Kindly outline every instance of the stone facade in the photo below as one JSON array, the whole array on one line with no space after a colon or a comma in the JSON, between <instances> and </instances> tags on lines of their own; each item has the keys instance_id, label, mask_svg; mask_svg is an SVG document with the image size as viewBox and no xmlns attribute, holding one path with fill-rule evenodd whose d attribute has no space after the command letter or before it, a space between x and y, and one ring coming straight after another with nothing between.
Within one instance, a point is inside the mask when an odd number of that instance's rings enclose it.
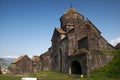
<instances>
[{"instance_id":1,"label":"stone facade","mask_svg":"<svg viewBox=\"0 0 120 80\"><path fill-rule=\"evenodd\" d=\"M109 53L104 54L100 53L96 54L97 53L88 53L87 56L87 73L88 73L93 70L99 69L99 68L104 66L109 62L111 61L114 55Z\"/></svg>"},{"instance_id":2,"label":"stone facade","mask_svg":"<svg viewBox=\"0 0 120 80\"><path fill-rule=\"evenodd\" d=\"M33 72L33 61L26 55L22 55L24 56L21 56L16 59L11 63L10 68L11 74L16 74L14 75L18 74L22 74L31 73Z\"/></svg>"},{"instance_id":3,"label":"stone facade","mask_svg":"<svg viewBox=\"0 0 120 80\"><path fill-rule=\"evenodd\" d=\"M101 36L101 33L92 22L88 19L84 19L84 16L73 8L69 8L60 18L61 26L60 28L55 28L53 34L51 41L52 41L52 45L48 52L49 52L51 59L51 70L59 72L77 74L89 74L89 72L95 69L97 69L103 66L109 62L112 59L113 55L109 54L100 54L95 52L98 51L107 50L111 50L115 49Z\"/></svg>"},{"instance_id":4,"label":"stone facade","mask_svg":"<svg viewBox=\"0 0 120 80\"><path fill-rule=\"evenodd\" d=\"M40 63L41 63L39 71L40 70L50 70L51 66L51 62L50 55L48 52L49 51L46 52L41 55L40 56Z\"/></svg>"},{"instance_id":5,"label":"stone facade","mask_svg":"<svg viewBox=\"0 0 120 80\"><path fill-rule=\"evenodd\" d=\"M32 57L33 65L33 72L35 72L39 70L40 70L41 66L41 63L40 56L34 56Z\"/></svg>"}]
</instances>

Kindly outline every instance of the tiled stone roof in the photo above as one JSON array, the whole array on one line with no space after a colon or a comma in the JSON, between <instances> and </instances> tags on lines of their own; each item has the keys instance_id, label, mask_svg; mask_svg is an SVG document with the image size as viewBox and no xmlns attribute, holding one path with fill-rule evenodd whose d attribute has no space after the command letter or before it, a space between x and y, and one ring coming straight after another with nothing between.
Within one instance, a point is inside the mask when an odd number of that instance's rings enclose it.
<instances>
[{"instance_id":1,"label":"tiled stone roof","mask_svg":"<svg viewBox=\"0 0 120 80\"><path fill-rule=\"evenodd\" d=\"M56 30L60 33L65 34L66 32L60 28L56 28Z\"/></svg>"},{"instance_id":2,"label":"tiled stone roof","mask_svg":"<svg viewBox=\"0 0 120 80\"><path fill-rule=\"evenodd\" d=\"M73 8L71 8L67 10L64 14L64 15L67 14L81 14Z\"/></svg>"},{"instance_id":3,"label":"tiled stone roof","mask_svg":"<svg viewBox=\"0 0 120 80\"><path fill-rule=\"evenodd\" d=\"M28 55L24 55L22 56L21 56L16 59L12 62L14 64L21 60Z\"/></svg>"}]
</instances>

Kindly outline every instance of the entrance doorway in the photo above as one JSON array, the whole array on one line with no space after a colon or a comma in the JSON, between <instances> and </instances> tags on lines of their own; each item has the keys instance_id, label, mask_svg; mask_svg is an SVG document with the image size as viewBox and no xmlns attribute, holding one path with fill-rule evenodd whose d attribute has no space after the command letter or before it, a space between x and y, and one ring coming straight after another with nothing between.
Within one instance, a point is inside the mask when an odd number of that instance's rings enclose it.
<instances>
[{"instance_id":1,"label":"entrance doorway","mask_svg":"<svg viewBox=\"0 0 120 80\"><path fill-rule=\"evenodd\" d=\"M72 61L71 68L71 73L74 74L82 74L82 71L80 63L77 61Z\"/></svg>"}]
</instances>

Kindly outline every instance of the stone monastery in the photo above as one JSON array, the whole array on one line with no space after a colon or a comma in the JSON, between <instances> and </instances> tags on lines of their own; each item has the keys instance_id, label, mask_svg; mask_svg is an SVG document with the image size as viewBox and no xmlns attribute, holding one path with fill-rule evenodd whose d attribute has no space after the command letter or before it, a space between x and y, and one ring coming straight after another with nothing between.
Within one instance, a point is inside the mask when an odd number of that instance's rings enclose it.
<instances>
[{"instance_id":1,"label":"stone monastery","mask_svg":"<svg viewBox=\"0 0 120 80\"><path fill-rule=\"evenodd\" d=\"M109 44L104 38L105 37L101 36L101 32L98 29L89 19L85 19L83 15L79 12L73 8L71 7L65 12L63 14L60 18L60 28L55 28L53 34L51 41L52 43L51 47L48 50L48 51L43 54L39 57L40 59L39 63L39 67L37 67L37 71L38 69L43 70L49 70L66 73L73 74L82 74L86 75L90 73L90 71L97 69L107 64L113 57L113 55L109 53L106 54L101 51L112 50L115 48ZM35 67L33 64L33 71L35 71ZM34 61L33 62L34 64Z\"/></svg>"},{"instance_id":2,"label":"stone monastery","mask_svg":"<svg viewBox=\"0 0 120 80\"><path fill-rule=\"evenodd\" d=\"M88 19L84 19L84 16L73 8L71 8L64 12L64 13L60 18L61 25L60 28L55 28L52 38L52 45L49 51L49 52L51 56L51 70L60 72L78 74L87 74L91 71L105 65L110 60L112 56L110 55L104 54L104 55L99 53L99 51L106 50L113 50L113 48L101 35L101 33L92 22Z\"/></svg>"}]
</instances>

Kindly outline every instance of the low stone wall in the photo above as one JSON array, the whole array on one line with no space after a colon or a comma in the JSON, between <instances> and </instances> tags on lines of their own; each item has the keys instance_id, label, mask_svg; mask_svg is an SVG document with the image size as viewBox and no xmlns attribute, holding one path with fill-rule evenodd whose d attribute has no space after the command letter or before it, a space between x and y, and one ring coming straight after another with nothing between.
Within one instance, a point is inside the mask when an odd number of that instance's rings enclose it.
<instances>
[{"instance_id":1,"label":"low stone wall","mask_svg":"<svg viewBox=\"0 0 120 80\"><path fill-rule=\"evenodd\" d=\"M105 65L111 61L114 55L110 53L102 54L98 54L100 53L96 54L98 53L88 53L87 56L87 71L88 75L91 71L101 68L100 67L106 66Z\"/></svg>"}]
</instances>

